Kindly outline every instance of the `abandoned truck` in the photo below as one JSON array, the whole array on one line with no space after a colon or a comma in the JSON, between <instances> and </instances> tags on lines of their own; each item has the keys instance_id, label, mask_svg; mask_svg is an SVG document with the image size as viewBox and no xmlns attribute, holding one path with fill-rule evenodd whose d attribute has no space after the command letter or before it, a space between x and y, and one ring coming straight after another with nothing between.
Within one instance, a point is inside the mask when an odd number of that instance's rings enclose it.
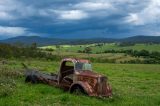
<instances>
[{"instance_id":1,"label":"abandoned truck","mask_svg":"<svg viewBox=\"0 0 160 106\"><path fill-rule=\"evenodd\" d=\"M92 71L92 68L90 62L91 61L80 59L66 58L61 61L61 63L60 68L58 74L52 74L54 73L48 74L37 71L31 70L32 69L27 69L26 73L26 77L25 82L38 83L43 83L51 85L57 87L65 89L63 90L67 90L71 93L78 94L85 94L90 96L101 97L108 97L112 96L112 90L108 82L107 77L104 76L96 73Z\"/></svg>"}]
</instances>

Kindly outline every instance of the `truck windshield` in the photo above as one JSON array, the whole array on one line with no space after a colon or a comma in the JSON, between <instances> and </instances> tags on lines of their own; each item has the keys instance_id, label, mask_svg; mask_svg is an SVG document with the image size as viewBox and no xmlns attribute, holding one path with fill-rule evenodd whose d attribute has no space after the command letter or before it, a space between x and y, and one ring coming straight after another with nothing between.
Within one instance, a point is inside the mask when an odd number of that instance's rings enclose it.
<instances>
[{"instance_id":1,"label":"truck windshield","mask_svg":"<svg viewBox=\"0 0 160 106\"><path fill-rule=\"evenodd\" d=\"M91 64L87 63L85 63L77 62L75 65L75 70L81 71L84 70L88 70L92 71L92 67Z\"/></svg>"}]
</instances>

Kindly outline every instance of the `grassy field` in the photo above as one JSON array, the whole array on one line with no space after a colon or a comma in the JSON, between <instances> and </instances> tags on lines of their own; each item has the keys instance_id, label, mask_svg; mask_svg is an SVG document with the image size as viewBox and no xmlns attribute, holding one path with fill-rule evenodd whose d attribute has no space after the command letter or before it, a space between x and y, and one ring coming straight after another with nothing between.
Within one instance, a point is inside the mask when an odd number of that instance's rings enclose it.
<instances>
[{"instance_id":1,"label":"grassy field","mask_svg":"<svg viewBox=\"0 0 160 106\"><path fill-rule=\"evenodd\" d=\"M0 79L1 77L0 84L0 106L31 106L29 105L36 106L129 106L159 106L160 104L160 65L155 65L149 64L151 65L137 64L117 64L97 63L93 63L93 69L97 72L108 76L110 84L112 85L113 91L113 99L103 99L103 100L91 97L83 96L78 96L70 94L60 89L50 86L42 84L38 84L34 85L29 83L28 84L24 83L23 71L24 70L21 64L23 62L32 68L38 69L42 71L53 72L57 72L60 63L55 61L35 60L9 60L4 65L0 63L0 74L1 72ZM10 87L10 82L15 87ZM1 80L5 78L5 81Z\"/></svg>"},{"instance_id":2,"label":"grassy field","mask_svg":"<svg viewBox=\"0 0 160 106\"><path fill-rule=\"evenodd\" d=\"M109 43L107 44L106 44L101 47L95 46L97 44L83 45L61 45L60 47L61 51L76 52L79 50L84 50L85 47L90 47L92 48L92 52L94 53L98 52L102 52L106 50L113 50L111 49L116 50L123 50L121 49L125 50L132 49L132 50L136 50L140 51L141 50L156 51L160 52L160 44L151 44L153 45L145 44L136 44L133 46L127 46L123 47L119 46L114 43ZM56 50L56 48L53 44L53 46L49 46L39 47L43 49L47 48L50 48Z\"/></svg>"},{"instance_id":3,"label":"grassy field","mask_svg":"<svg viewBox=\"0 0 160 106\"><path fill-rule=\"evenodd\" d=\"M56 46L49 46L39 47L45 51L47 49L51 49L54 51L48 51L51 53L58 56L63 57L68 57L81 58L85 58L87 59L92 58L91 60L95 62L99 62L101 63L105 62L110 63L134 63L132 62L141 63L139 62L144 63L146 62L142 62L150 58L146 57L148 58L141 56L133 56L129 54L125 53L105 53L106 50L138 50L136 51L146 50L150 52L150 53L154 51L159 52L160 52L160 44L136 44L132 46L119 46L118 44L114 43L108 43L104 44L101 44L101 46L97 46L97 44L79 45L61 45L56 48ZM89 47L91 48L90 55L89 55L85 53L81 53L86 49L84 48Z\"/></svg>"},{"instance_id":4,"label":"grassy field","mask_svg":"<svg viewBox=\"0 0 160 106\"><path fill-rule=\"evenodd\" d=\"M91 58L97 60L97 59L104 60L108 59L109 60L115 60L117 64L118 63L123 62L123 61L134 60L139 59L143 60L143 58L139 57L140 58L129 56L131 55L126 55L123 53L109 53L95 54L89 54L89 55L85 53L81 53L67 52L52 52L52 54L57 55L64 58L66 57L79 58L85 58L86 59Z\"/></svg>"}]
</instances>

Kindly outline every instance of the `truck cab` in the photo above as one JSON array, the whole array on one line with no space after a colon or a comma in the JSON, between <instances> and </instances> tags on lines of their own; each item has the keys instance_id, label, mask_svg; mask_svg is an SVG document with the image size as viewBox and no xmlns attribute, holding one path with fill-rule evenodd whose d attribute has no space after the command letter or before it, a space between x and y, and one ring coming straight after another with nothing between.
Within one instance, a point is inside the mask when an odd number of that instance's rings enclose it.
<instances>
[{"instance_id":1,"label":"truck cab","mask_svg":"<svg viewBox=\"0 0 160 106\"><path fill-rule=\"evenodd\" d=\"M66 87L69 86L69 88L71 84L76 82L78 80L75 80L77 74L78 74L82 71L83 71L87 70L92 71L92 67L90 63L88 62L90 61L84 60L80 60L68 58L67 59L63 59L61 63L60 70L58 76L58 83L64 85L66 85ZM62 84L63 83L65 84Z\"/></svg>"},{"instance_id":2,"label":"truck cab","mask_svg":"<svg viewBox=\"0 0 160 106\"><path fill-rule=\"evenodd\" d=\"M63 59L61 63L60 70L58 76L58 84L67 89L72 93L77 92L81 92L91 96L100 96L104 97L106 96L110 96L112 95L112 91L107 79L108 78L104 76L94 72L93 73L92 66L89 60L80 59L66 58L67 59Z\"/></svg>"}]
</instances>

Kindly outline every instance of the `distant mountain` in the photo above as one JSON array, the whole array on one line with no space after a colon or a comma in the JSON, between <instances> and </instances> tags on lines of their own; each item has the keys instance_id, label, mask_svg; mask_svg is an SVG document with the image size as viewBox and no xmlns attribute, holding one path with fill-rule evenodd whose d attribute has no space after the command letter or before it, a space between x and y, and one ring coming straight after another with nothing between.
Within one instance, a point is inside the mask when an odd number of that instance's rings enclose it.
<instances>
[{"instance_id":1,"label":"distant mountain","mask_svg":"<svg viewBox=\"0 0 160 106\"><path fill-rule=\"evenodd\" d=\"M17 36L19 37L15 37L3 40L0 40L1 43L14 44L19 44L17 43L21 44L20 43L25 45L29 45L33 43L37 43L40 46L51 45L66 44L86 44L97 43L101 43L112 42L116 41L116 39L104 38L99 38L83 39L65 39L51 38L36 36Z\"/></svg>"},{"instance_id":2,"label":"distant mountain","mask_svg":"<svg viewBox=\"0 0 160 106\"><path fill-rule=\"evenodd\" d=\"M60 44L64 42L64 39L51 38L36 36L17 36L19 37L15 37L3 40L0 41L2 43L9 43L10 44L21 43L25 45L29 45L33 43L37 43L39 45L49 45L54 44L52 45L56 44Z\"/></svg>"},{"instance_id":3,"label":"distant mountain","mask_svg":"<svg viewBox=\"0 0 160 106\"><path fill-rule=\"evenodd\" d=\"M17 36L19 37L15 37L3 40L0 40L1 43L5 43L12 44L20 43L25 45L29 45L33 43L37 43L40 46L50 45L63 44L83 44L100 43L105 43L120 42L124 42L141 43L160 43L160 36L137 36L131 37L120 39L104 38L98 38L82 39L65 39L51 38L35 36Z\"/></svg>"},{"instance_id":4,"label":"distant mountain","mask_svg":"<svg viewBox=\"0 0 160 106\"><path fill-rule=\"evenodd\" d=\"M121 39L120 41L122 42L126 42L139 43L160 43L160 36L144 36L140 35L142 36L135 36Z\"/></svg>"}]
</instances>

